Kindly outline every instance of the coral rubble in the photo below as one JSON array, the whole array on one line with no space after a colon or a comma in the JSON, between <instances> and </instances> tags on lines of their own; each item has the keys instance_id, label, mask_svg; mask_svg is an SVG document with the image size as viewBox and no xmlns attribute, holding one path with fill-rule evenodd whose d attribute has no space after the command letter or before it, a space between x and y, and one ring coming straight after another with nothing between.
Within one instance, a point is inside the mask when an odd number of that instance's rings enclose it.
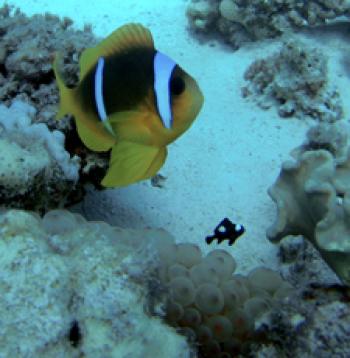
<instances>
[{"instance_id":1,"label":"coral rubble","mask_svg":"<svg viewBox=\"0 0 350 358\"><path fill-rule=\"evenodd\" d=\"M4 104L9 105L14 97L20 93L22 98L34 106L38 112L36 121L48 123L51 129L65 129L57 127L65 122L58 123L54 118L58 100L58 94L52 69L53 57L56 51L64 52L66 61L68 58L67 70L70 74L67 79L70 84L77 79L79 54L87 47L98 42L88 28L83 31L74 30L71 26L73 22L67 18L62 21L56 16L47 14L28 17L18 10L14 10L5 5L0 11L0 99Z\"/></svg>"}]
</instances>

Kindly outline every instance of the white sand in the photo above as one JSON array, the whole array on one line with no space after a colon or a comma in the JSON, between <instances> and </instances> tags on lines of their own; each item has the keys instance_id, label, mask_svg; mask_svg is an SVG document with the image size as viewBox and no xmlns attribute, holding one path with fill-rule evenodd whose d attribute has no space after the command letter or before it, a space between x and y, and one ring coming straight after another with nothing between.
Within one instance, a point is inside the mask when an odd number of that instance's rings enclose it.
<instances>
[{"instance_id":1,"label":"white sand","mask_svg":"<svg viewBox=\"0 0 350 358\"><path fill-rule=\"evenodd\" d=\"M125 22L140 22L149 27L153 33L157 48L175 59L197 79L205 95L204 108L190 130L169 147L168 159L160 173L168 178L163 189L152 187L148 181L122 189L88 194L83 206L88 219L103 219L111 223L126 227L162 227L173 233L178 241L190 241L200 244L204 250L209 250L204 240L224 216L244 225L247 231L232 248L222 243L220 248L227 248L237 259L242 271L260 264L272 267L277 267L276 247L268 242L265 235L266 228L273 222L275 215L275 206L267 194L267 189L275 180L279 172L281 162L287 159L289 151L303 141L306 129L314 122L279 118L274 109L264 112L254 104L240 97L240 88L244 84L243 73L250 63L278 46L281 41L250 44L235 52L213 40L202 44L189 34L185 10L188 2L181 0L137 0L121 1L103 0L96 2L77 0L56 1L48 0L11 0L10 4L18 5L26 14L42 13L47 11L74 19L76 26L81 29L84 23L91 23L96 35L103 37ZM328 37L321 40L323 48L330 56L331 80L336 81L344 99L349 97L349 73L344 72L344 56L347 44L330 32ZM312 36L314 43L320 45L316 40L317 34Z\"/></svg>"}]
</instances>

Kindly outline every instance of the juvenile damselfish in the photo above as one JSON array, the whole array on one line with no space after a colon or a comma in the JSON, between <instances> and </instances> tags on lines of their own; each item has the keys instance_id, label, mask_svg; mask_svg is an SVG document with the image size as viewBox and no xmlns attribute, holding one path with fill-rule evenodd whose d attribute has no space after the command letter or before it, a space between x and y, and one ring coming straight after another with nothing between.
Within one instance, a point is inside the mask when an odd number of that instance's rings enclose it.
<instances>
[{"instance_id":1,"label":"juvenile damselfish","mask_svg":"<svg viewBox=\"0 0 350 358\"><path fill-rule=\"evenodd\" d=\"M57 119L69 113L74 116L79 137L88 149L98 152L111 150L108 170L101 183L104 187L116 187L128 185L155 175L164 163L167 155L166 146L188 129L201 109L203 102L203 96L195 80L170 58L166 55L156 50L150 31L140 24L127 24L116 30L95 47L86 49L82 54L79 62L80 68L80 77L78 85L74 88L67 88L58 69L59 55L56 55L53 66L60 93L60 104Z\"/></svg>"}]
</instances>

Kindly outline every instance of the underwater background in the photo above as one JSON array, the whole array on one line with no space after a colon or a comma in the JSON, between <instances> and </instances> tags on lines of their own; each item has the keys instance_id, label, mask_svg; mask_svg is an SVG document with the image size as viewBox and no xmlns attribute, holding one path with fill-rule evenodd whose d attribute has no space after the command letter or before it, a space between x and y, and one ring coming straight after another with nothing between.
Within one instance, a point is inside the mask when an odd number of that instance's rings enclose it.
<instances>
[{"instance_id":1,"label":"underwater background","mask_svg":"<svg viewBox=\"0 0 350 358\"><path fill-rule=\"evenodd\" d=\"M51 65L54 52L63 50L65 40L71 46L68 50L75 65L82 50L93 46L122 25L134 22L140 23L151 31L156 48L169 56L196 80L204 96L203 107L190 128L177 140L168 146L168 157L156 181L146 180L121 188L101 190L91 179L80 183L79 199L69 201L68 209L85 218L48 218L45 225L56 255L68 255L79 269L77 276L83 294L74 296L77 301L101 295L103 285L119 292L127 286L131 295L116 313L102 300L98 309L108 317L127 311L128 300L134 304L144 302L122 326L101 324L87 314L93 303L84 308L81 321L65 311L69 300L62 292L71 285L66 263L45 261L46 249L21 249L33 260L38 257L48 276L35 282L36 287L52 280L52 288L64 277L61 291L48 293L48 301L55 302L54 297L62 297L52 320L39 329L44 331L54 325L63 327L44 339L38 334L18 339L15 327L7 330L6 326L29 319L25 314L12 316L6 308L10 295L0 303L0 336L13 335L13 340L0 338L0 357L91 357L229 357L233 356L274 357L349 357L350 311L349 305L350 261L349 203L350 161L348 155L350 76L350 5L349 1L306 1L164 0L83 2L78 0L54 1L33 0L19 1L0 1L15 8L2 12L0 28L0 123L6 130L0 133L3 138L14 129L5 123L20 112L34 123L43 123L46 109L49 130L61 129L52 123L60 101ZM141 343L136 339L151 325L141 312L144 305L148 315L161 316L158 310L166 290L155 286L154 271L158 270L149 249L142 246L152 235L145 232L162 228L172 235L177 244L192 244L181 251L173 246L164 254L167 270L172 267L175 276L161 279L172 281L200 262L193 244L205 255L215 249L226 250L231 258L220 252L225 280L230 280L225 270L250 278L250 283L239 283L240 294L234 294L218 279L211 280L224 292L222 300L238 301L269 295L268 302L254 301L238 319L243 331L228 327L237 317L226 320L233 307L213 308L222 295L211 290L206 304L181 299L190 288L182 281L171 286L173 303L170 320L174 326L189 329L181 334L162 326L150 329L150 335ZM123 246L120 272L131 277L133 288L122 282L111 288L113 259L108 253L115 250L113 240L96 244L88 232L83 231L73 244L66 243L70 226L74 229L84 221L102 221L118 228ZM40 68L39 51L21 59L13 51L29 43L23 18L47 13L60 17L49 21L68 21L59 31L49 30L42 39L43 25L40 21L35 34L35 19L30 30L42 48L48 49L42 61L48 68ZM207 244L206 239L224 218L244 226L245 232L230 246L227 242ZM28 235L34 238L40 230L27 218L10 216L2 220L0 235L5 241L29 227ZM42 215L55 207L44 204L36 211L36 194L21 205L21 197L1 191L2 216L8 207L34 210ZM2 143L1 188L11 188L12 176L5 180L7 163L12 161L10 153ZM88 286L84 280L99 262L101 266L101 292ZM251 316L267 310L271 308L273 317L257 322ZM5 267L16 249L2 244ZM0 290L12 285L7 281L24 278L3 274ZM177 311L180 300L183 307L190 307L186 319ZM35 110L17 104L11 112L7 110L16 100L24 101ZM210 274L206 270L193 276L195 283ZM34 96L21 82L22 77L37 91ZM30 78L28 72L31 63L41 69ZM51 86L41 99L39 89L42 83ZM38 292L22 290L22 296L33 295L33 303ZM94 255L99 256L96 264L84 266ZM322 311L312 316L310 311L322 304ZM154 335L161 337L166 330L163 338L148 345ZM69 228L66 233L59 228L60 221ZM29 67L20 68L19 61L29 62ZM67 70L72 80L76 66ZM252 271L258 267L268 268L268 272ZM30 176L32 172L23 170L21 176ZM26 121L18 120L16 131ZM296 344L289 352L285 344ZM10 134L11 141L17 141L17 135ZM35 168L37 164L33 160L27 166ZM79 250L92 252L83 257ZM197 309L205 312L199 319ZM214 271L217 264L207 263ZM62 130L68 139L67 126ZM274 244L286 236L281 245ZM16 7L23 15L15 14ZM15 29L17 15L19 29ZM127 243L129 235L133 246ZM285 299L283 303L270 302Z\"/></svg>"}]
</instances>

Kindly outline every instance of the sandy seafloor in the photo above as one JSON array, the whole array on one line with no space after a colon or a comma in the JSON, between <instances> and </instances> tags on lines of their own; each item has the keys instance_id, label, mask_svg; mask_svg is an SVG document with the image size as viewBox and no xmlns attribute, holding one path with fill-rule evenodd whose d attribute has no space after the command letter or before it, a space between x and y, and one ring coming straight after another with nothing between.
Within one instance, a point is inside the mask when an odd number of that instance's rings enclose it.
<instances>
[{"instance_id":1,"label":"sandy seafloor","mask_svg":"<svg viewBox=\"0 0 350 358\"><path fill-rule=\"evenodd\" d=\"M164 188L155 188L147 181L124 188L90 193L80 208L89 220L103 220L116 225L135 228L150 227L162 227L172 233L180 243L188 241L199 244L206 252L209 248L203 239L209 235L222 218L227 217L246 226L246 233L231 248L224 244L220 246L229 250L239 262L239 271L245 271L257 265L277 268L277 247L268 242L265 235L266 228L275 220L275 207L266 190L276 180L282 161L288 159L290 150L302 143L307 129L313 124L313 120L285 119L279 118L275 109L263 111L251 101L241 98L241 88L244 83L243 74L250 63L279 47L281 39L248 44L235 52L215 39L198 40L189 32L187 19L185 14L188 1L180 0L101 0L97 2L78 0L11 0L6 3L19 7L27 15L47 12L72 18L75 27L82 28L85 23L91 24L95 34L103 38L118 27L128 22L140 22L151 29L157 48L173 58L198 81L205 97L204 107L190 130L168 148L168 160L159 173L167 177ZM321 29L300 36L306 38L315 46L321 47L329 58L330 81L337 86L341 94L345 111L345 118L349 118L350 67L346 58L350 46L333 27L326 31Z\"/></svg>"}]
</instances>

